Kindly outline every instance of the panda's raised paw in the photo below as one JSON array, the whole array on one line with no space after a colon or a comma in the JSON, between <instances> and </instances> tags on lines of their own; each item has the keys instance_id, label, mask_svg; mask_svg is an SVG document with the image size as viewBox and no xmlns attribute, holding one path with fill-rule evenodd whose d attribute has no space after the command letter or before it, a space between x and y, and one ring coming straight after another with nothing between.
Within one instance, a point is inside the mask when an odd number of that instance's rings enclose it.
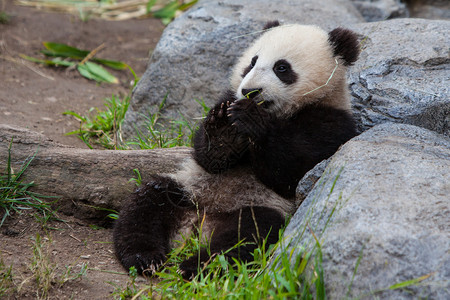
<instances>
[{"instance_id":1,"label":"panda's raised paw","mask_svg":"<svg viewBox=\"0 0 450 300\"><path fill-rule=\"evenodd\" d=\"M206 119L206 124L208 128L218 128L223 126L228 123L227 122L227 110L230 106L232 102L229 101L225 101L218 104L212 109L211 110Z\"/></svg>"},{"instance_id":2,"label":"panda's raised paw","mask_svg":"<svg viewBox=\"0 0 450 300\"><path fill-rule=\"evenodd\" d=\"M230 121L233 126L237 127L240 132L246 133L250 135L254 135L258 132L262 132L270 117L270 115L262 108L258 107L257 103L252 99L244 99L246 98L233 102L227 110L227 116L229 117Z\"/></svg>"}]
</instances>

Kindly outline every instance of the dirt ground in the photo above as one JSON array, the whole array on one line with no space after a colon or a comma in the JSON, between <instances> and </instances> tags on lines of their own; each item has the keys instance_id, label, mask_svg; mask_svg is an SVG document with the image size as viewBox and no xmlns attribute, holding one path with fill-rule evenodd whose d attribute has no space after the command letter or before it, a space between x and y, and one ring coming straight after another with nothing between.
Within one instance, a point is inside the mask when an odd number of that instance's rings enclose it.
<instances>
[{"instance_id":1,"label":"dirt ground","mask_svg":"<svg viewBox=\"0 0 450 300\"><path fill-rule=\"evenodd\" d=\"M65 136L65 133L78 129L79 123L73 117L61 115L65 111L70 110L85 115L91 107L103 108L104 98L117 94L128 94L133 76L129 71L112 71L120 80L120 84L98 84L81 77L78 72L46 67L25 61L19 57L19 54L43 58L39 51L43 49L42 42L47 41L63 43L90 51L105 42L106 48L99 53L98 57L122 61L130 65L139 77L144 73L149 56L154 48L164 28L159 20L149 18L140 20L116 21L108 21L93 19L82 22L78 16L51 12L16 5L12 0L0 0L0 11L6 12L11 18L6 24L0 24L0 123L16 125L40 132L57 142L72 146L86 148L85 144L75 136ZM66 222L50 222L49 227L56 228L44 230L31 214L24 216L10 218L0 229L0 258L5 266L12 266L14 283L7 299L36 299L39 290L30 270L33 259L32 245L37 233L43 238L42 247L44 254L48 254L49 262L56 267L54 278L59 279L68 266L72 266L74 273L80 272L82 264L87 264L88 268L85 276L76 280L70 280L62 285L53 282L49 290L49 299L101 299L110 298L116 286L125 287L129 279L115 259L111 242L111 229L95 229L91 226L71 217L61 216Z\"/></svg>"},{"instance_id":2,"label":"dirt ground","mask_svg":"<svg viewBox=\"0 0 450 300\"><path fill-rule=\"evenodd\" d=\"M0 24L0 122L22 126L37 131L58 142L79 147L86 147L76 136L63 135L78 128L78 122L73 117L61 115L65 111L70 110L84 114L92 107L103 107L104 98L116 94L124 94L129 93L133 76L129 71L110 71L120 79L121 84L99 84L81 77L76 70L68 71L62 68L49 68L20 59L19 54L40 58L45 58L39 51L43 49L42 42L47 41L67 44L81 49L92 50L105 43L106 48L99 53L98 57L122 61L130 65L139 76L143 75L149 57L163 31L164 27L159 20L151 19L120 21L108 21L93 19L83 22L78 16L44 11L16 5L12 0L0 0L0 10L4 10L11 18L7 24Z\"/></svg>"}]
</instances>

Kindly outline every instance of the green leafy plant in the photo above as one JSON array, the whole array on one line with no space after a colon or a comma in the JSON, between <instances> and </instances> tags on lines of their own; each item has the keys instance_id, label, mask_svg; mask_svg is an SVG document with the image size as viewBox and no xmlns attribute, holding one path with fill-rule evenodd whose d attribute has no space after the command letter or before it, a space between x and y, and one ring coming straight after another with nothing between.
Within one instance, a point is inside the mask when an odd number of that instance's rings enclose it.
<instances>
[{"instance_id":1,"label":"green leafy plant","mask_svg":"<svg viewBox=\"0 0 450 300\"><path fill-rule=\"evenodd\" d=\"M11 166L11 152L12 142L11 140L8 150L8 155L5 175L0 175L0 210L3 214L0 221L0 227L2 226L7 217L13 213L17 213L19 214L26 210L35 209L46 221L50 218L57 218L56 213L52 210L51 205L53 203L47 203L40 198L55 198L51 197L45 196L32 192L28 189L35 185L33 182L25 183L22 179L23 174L33 159L36 154L28 158L16 175Z\"/></svg>"},{"instance_id":2,"label":"green leafy plant","mask_svg":"<svg viewBox=\"0 0 450 300\"><path fill-rule=\"evenodd\" d=\"M119 132L127 110L129 105L130 98L127 96L122 100L114 95L107 99L105 104L106 110L103 111L98 109L92 108L89 110L90 115L82 116L76 112L70 111L63 112L66 115L71 115L80 121L80 129L67 133L67 135L77 135L89 148L93 148L91 143L94 143L108 149L121 149L126 147L120 143Z\"/></svg>"},{"instance_id":3,"label":"green leafy plant","mask_svg":"<svg viewBox=\"0 0 450 300\"><path fill-rule=\"evenodd\" d=\"M97 81L118 84L119 80L105 69L101 65L117 70L129 69L137 81L136 73L126 64L122 62L98 58L93 57L104 47L102 45L91 51L83 50L64 44L49 42L43 42L45 49L41 50L41 53L48 57L54 57L51 59L39 59L21 54L21 57L30 61L43 64L49 66L59 66L72 68L76 68L81 75L88 79Z\"/></svg>"}]
</instances>

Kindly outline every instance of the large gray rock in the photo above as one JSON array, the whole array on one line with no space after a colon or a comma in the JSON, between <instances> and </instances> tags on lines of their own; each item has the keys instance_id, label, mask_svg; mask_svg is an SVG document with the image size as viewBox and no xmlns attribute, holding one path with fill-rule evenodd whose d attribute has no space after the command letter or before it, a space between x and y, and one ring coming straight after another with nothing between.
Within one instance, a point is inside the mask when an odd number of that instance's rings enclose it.
<instances>
[{"instance_id":1,"label":"large gray rock","mask_svg":"<svg viewBox=\"0 0 450 300\"><path fill-rule=\"evenodd\" d=\"M356 116L361 125L361 129L366 129L374 125L388 121L406 123L424 127L448 135L450 126L450 36L450 21L436 21L417 19L395 19L389 21L351 25L350 28L361 34L363 38L360 58L350 70L349 84L353 98L353 104Z\"/></svg>"},{"instance_id":2,"label":"large gray rock","mask_svg":"<svg viewBox=\"0 0 450 300\"><path fill-rule=\"evenodd\" d=\"M319 163L312 169L307 172L302 178L298 184L296 189L295 202L295 207L299 207L311 191L317 182L323 174L324 171L330 162L331 158L327 158L329 159L324 160Z\"/></svg>"},{"instance_id":3,"label":"large gray rock","mask_svg":"<svg viewBox=\"0 0 450 300\"><path fill-rule=\"evenodd\" d=\"M396 18L401 17L408 17L409 13L405 3L399 0L351 0L355 6L361 13L365 19L365 20L370 22L377 21L382 21L388 19Z\"/></svg>"},{"instance_id":4,"label":"large gray rock","mask_svg":"<svg viewBox=\"0 0 450 300\"><path fill-rule=\"evenodd\" d=\"M134 90L130 106L123 127L126 137L135 125L140 127L143 120L142 114L146 115L150 112L155 112L158 104L167 96L165 112L171 117L178 117L178 110L191 117L201 116L201 107L195 100L204 100L210 107L219 95L228 85L229 72L239 56L257 36L267 21L278 20L283 23L292 23L319 24L322 28L331 30L336 27L359 22L364 20L360 14L348 0L308 0L286 1L260 0L230 0L226 1L200 0L197 4L169 25L165 30L155 50L145 73Z\"/></svg>"},{"instance_id":5,"label":"large gray rock","mask_svg":"<svg viewBox=\"0 0 450 300\"><path fill-rule=\"evenodd\" d=\"M434 132L410 125L387 123L375 127L346 143L333 157L324 174L293 217L285 232L285 245L289 245L287 251L305 249L315 252L315 243L311 232L315 233L321 244L326 289L329 300L359 297L367 299L375 298L388 299L449 299L450 255L450 139ZM422 277L420 284L402 289L388 289L391 285Z\"/></svg>"}]
</instances>

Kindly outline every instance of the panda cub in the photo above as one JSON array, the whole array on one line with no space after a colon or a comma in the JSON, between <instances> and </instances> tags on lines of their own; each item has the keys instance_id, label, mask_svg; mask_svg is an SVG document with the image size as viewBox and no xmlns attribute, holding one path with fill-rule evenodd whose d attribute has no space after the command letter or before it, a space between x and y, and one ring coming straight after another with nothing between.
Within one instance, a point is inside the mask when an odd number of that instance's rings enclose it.
<instances>
[{"instance_id":1,"label":"panda cub","mask_svg":"<svg viewBox=\"0 0 450 300\"><path fill-rule=\"evenodd\" d=\"M276 20L267 24L264 32L242 56L236 65L231 76L230 87L211 110L195 134L193 156L174 174L154 175L133 194L123 207L114 229L114 243L116 255L126 270L133 266L142 274L153 274L164 262L175 241L201 227L202 239L209 241L209 252L205 249L180 264L180 271L184 278L190 279L199 271L199 263L206 263L213 254L224 252L242 241L242 245L224 254L230 259L251 260L254 249L267 237L269 244L277 242L279 229L284 226L286 217L295 212L294 202L296 186L304 174L322 160L328 158L344 143L357 134L350 109L350 99L346 79L346 68L358 59L359 45L356 34L349 30L338 28L327 33L315 26L293 25L280 26Z\"/></svg>"}]
</instances>

